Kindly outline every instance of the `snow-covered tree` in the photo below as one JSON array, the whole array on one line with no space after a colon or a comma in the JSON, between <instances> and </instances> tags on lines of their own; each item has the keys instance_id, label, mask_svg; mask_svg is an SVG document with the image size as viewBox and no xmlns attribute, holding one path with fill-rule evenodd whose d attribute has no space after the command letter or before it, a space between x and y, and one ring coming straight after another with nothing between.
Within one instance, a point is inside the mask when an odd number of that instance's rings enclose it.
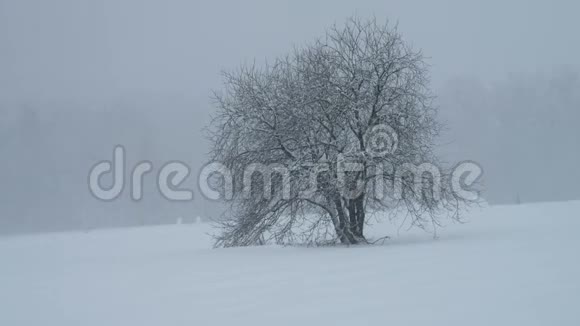
<instances>
[{"instance_id":1,"label":"snow-covered tree","mask_svg":"<svg viewBox=\"0 0 580 326\"><path fill-rule=\"evenodd\" d=\"M421 52L413 50L402 38L396 27L370 20L350 18L345 25L330 27L325 36L263 67L251 65L224 74L225 88L215 94L216 110L211 127L212 159L225 165L232 172L234 189L231 205L222 224L222 233L217 238L217 246L239 246L257 244L272 240L278 243L336 241L345 244L365 243L364 229L371 216L388 216L384 213L405 210L414 226L436 225L441 212L457 218L458 199L440 184L441 172L412 169L423 163L437 163L432 151L434 141L440 129L429 86L428 67ZM390 190L402 190L398 197L385 190L390 186Z\"/></svg>"}]
</instances>

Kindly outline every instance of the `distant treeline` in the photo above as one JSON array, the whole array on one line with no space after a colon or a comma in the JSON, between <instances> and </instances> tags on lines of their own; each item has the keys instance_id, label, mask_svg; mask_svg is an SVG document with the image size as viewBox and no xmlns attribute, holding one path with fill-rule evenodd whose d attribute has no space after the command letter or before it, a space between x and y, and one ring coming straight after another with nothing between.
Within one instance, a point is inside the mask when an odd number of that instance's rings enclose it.
<instances>
[{"instance_id":1,"label":"distant treeline","mask_svg":"<svg viewBox=\"0 0 580 326\"><path fill-rule=\"evenodd\" d=\"M207 145L203 132L211 113L209 99L168 96L132 95L110 100L92 101L0 101L0 233L5 233L92 228L164 223L174 223L181 217L184 222L196 220L197 216L208 218L220 217L221 205L203 199L197 188L197 173L206 159ZM447 122L448 128L441 138L439 149L450 164L462 160L476 160L484 169L484 196L491 203L510 203L580 199L580 75L576 70L561 68L549 72L529 74L514 74L495 83L483 84L476 79L464 78L451 81L437 91L441 118ZM118 143L126 147L129 166L145 159L153 162L155 168L171 160L184 161L192 167L192 173L185 186L195 191L193 202L183 203L169 202L157 193L154 176L145 179L144 198L139 202L132 201L126 191L116 202L102 202L90 196L87 183L88 170L98 161L111 159L113 149Z\"/></svg>"}]
</instances>

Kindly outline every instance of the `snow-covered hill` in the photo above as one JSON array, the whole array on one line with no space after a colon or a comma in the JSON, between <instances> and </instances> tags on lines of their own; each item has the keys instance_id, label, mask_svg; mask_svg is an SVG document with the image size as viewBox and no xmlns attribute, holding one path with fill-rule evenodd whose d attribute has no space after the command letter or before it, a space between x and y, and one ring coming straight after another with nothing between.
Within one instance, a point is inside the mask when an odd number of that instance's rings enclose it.
<instances>
[{"instance_id":1,"label":"snow-covered hill","mask_svg":"<svg viewBox=\"0 0 580 326\"><path fill-rule=\"evenodd\" d=\"M580 325L580 202L567 202L485 208L471 212L468 224L450 226L440 231L438 241L427 233L397 231L396 227L386 224L377 228L393 237L382 245L327 248L264 247L210 250L209 226L202 224L168 226L0 238L0 325L110 326L249 325L471 325Z\"/></svg>"}]
</instances>

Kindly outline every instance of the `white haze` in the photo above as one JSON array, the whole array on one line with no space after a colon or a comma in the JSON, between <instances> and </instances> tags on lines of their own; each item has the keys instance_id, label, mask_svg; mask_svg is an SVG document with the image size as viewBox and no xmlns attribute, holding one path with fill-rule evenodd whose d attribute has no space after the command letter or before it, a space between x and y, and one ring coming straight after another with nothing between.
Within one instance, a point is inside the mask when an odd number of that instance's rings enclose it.
<instances>
[{"instance_id":1,"label":"white haze","mask_svg":"<svg viewBox=\"0 0 580 326\"><path fill-rule=\"evenodd\" d=\"M211 111L210 90L220 88L220 71L237 67L241 62L265 62L321 35L327 27L354 14L396 22L407 40L423 50L432 65L432 85L443 117L448 123L448 132L442 136L440 150L450 162L470 159L484 167L485 197L491 204L580 199L580 146L580 65L579 4L574 1L283 1L170 1L0 0L0 233L33 232L143 224L174 223L177 218L218 217L221 206L203 199L197 188L197 172L206 159L207 145L202 128L207 124ZM144 200L132 203L126 191L119 200L107 204L91 197L86 183L89 168L98 161L110 159L115 144L125 145L130 165L142 160L152 160L156 169L169 160L189 162L193 172L184 185L196 192L193 203L168 202L157 192L150 176Z\"/></svg>"}]
</instances>

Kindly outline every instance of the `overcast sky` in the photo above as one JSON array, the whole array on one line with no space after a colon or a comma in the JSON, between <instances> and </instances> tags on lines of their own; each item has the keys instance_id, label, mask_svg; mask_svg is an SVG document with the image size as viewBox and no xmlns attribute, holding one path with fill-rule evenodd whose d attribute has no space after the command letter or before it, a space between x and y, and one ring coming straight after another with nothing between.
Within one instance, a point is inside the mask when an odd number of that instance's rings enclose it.
<instances>
[{"instance_id":1,"label":"overcast sky","mask_svg":"<svg viewBox=\"0 0 580 326\"><path fill-rule=\"evenodd\" d=\"M458 75L473 75L485 80L498 79L511 71L531 71L555 64L575 64L580 56L580 24L577 18L580 7L577 1L464 1L391 0L363 1L209 1L205 2L180 0L157 1L145 0L51 0L0 0L0 99L62 99L79 98L100 99L125 93L144 92L198 96L208 94L208 89L219 85L219 71L224 68L231 68L246 60L270 58L287 50L294 44L299 44L321 35L326 27L355 13L363 16L374 15L379 19L397 21L406 38L431 58L434 86Z\"/></svg>"}]
</instances>

